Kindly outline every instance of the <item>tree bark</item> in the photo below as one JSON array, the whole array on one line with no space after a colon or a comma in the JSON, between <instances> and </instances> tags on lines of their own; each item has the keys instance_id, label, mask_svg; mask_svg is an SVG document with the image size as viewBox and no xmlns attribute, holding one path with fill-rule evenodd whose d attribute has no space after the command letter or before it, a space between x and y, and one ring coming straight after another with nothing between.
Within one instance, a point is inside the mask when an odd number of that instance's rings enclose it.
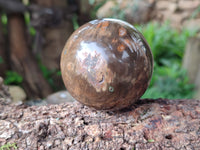
<instances>
[{"instance_id":1,"label":"tree bark","mask_svg":"<svg viewBox=\"0 0 200 150\"><path fill-rule=\"evenodd\" d=\"M42 150L46 149L59 150L57 149L74 150L104 150L134 150L181 150L192 149L196 150L200 149L200 104L198 100L189 100L145 99L139 101L128 109L119 112L99 111L89 108L77 102L57 105L37 106L27 107L23 105L7 105L2 101L0 101L0 145L3 145L7 143L14 144L21 150L27 149L32 150L38 149Z\"/></svg>"},{"instance_id":2,"label":"tree bark","mask_svg":"<svg viewBox=\"0 0 200 150\"><path fill-rule=\"evenodd\" d=\"M27 44L27 39L25 33L25 25L23 15L17 14L12 14L8 16L8 25L9 33L10 51L12 68L17 72L24 78L23 82L23 86L29 97L34 98L42 98L46 96L52 92L52 91L46 80L44 78L38 66L36 61L30 51Z\"/></svg>"}]
</instances>

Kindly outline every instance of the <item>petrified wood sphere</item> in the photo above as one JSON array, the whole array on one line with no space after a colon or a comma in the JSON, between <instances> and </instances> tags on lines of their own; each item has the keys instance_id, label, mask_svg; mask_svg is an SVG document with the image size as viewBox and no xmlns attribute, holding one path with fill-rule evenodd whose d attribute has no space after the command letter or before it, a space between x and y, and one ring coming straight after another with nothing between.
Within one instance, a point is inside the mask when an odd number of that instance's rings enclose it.
<instances>
[{"instance_id":1,"label":"petrified wood sphere","mask_svg":"<svg viewBox=\"0 0 200 150\"><path fill-rule=\"evenodd\" d=\"M109 110L107 109L116 110L127 107L132 104L141 97L147 88L152 74L153 64L152 54L150 48L141 33L140 33L131 25L123 21L112 19L101 19L92 21L82 26L71 35L63 50L61 58L61 71L64 82L67 89L73 97L85 105L93 107L97 109L102 109Z\"/></svg>"}]
</instances>

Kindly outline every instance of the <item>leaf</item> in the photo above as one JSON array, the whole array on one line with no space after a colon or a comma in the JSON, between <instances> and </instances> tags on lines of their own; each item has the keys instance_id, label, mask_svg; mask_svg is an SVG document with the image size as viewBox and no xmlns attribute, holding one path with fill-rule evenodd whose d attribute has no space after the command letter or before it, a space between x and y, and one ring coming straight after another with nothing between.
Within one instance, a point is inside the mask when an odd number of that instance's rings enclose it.
<instances>
[{"instance_id":1,"label":"leaf","mask_svg":"<svg viewBox=\"0 0 200 150\"><path fill-rule=\"evenodd\" d=\"M156 141L153 139L149 139L148 142L151 143Z\"/></svg>"},{"instance_id":2,"label":"leaf","mask_svg":"<svg viewBox=\"0 0 200 150\"><path fill-rule=\"evenodd\" d=\"M21 84L23 80L22 76L17 73L18 72L11 71L7 71L6 74L6 76L4 80L4 83L8 85L11 84L17 85Z\"/></svg>"}]
</instances>

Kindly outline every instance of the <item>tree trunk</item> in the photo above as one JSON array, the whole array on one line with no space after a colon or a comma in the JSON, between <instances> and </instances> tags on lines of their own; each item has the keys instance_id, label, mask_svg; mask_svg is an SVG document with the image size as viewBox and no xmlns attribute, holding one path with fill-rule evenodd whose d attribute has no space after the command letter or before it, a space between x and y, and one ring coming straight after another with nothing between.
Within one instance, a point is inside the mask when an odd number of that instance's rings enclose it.
<instances>
[{"instance_id":1,"label":"tree trunk","mask_svg":"<svg viewBox=\"0 0 200 150\"><path fill-rule=\"evenodd\" d=\"M89 21L91 21L91 13L92 7L89 3L89 0L76 0L78 4L79 8L78 6L78 20L80 25L82 25Z\"/></svg>"},{"instance_id":2,"label":"tree trunk","mask_svg":"<svg viewBox=\"0 0 200 150\"><path fill-rule=\"evenodd\" d=\"M56 9L60 11L61 18L57 18L59 19L54 18L54 23L50 22L45 26L41 27L42 29L41 33L45 42L43 43L41 53L41 60L44 65L49 69L60 69L60 56L64 46L68 38L72 33L73 32L73 28L72 21L70 20L66 20L64 17L63 11L70 8L67 7L67 1L55 0L35 0L35 3L39 6L47 8ZM54 14L55 17L58 16L58 14ZM56 12L57 11L53 12L56 13Z\"/></svg>"},{"instance_id":3,"label":"tree trunk","mask_svg":"<svg viewBox=\"0 0 200 150\"><path fill-rule=\"evenodd\" d=\"M42 64L50 70L54 70L59 71L60 69L60 57L65 44L67 40L72 33L73 31L73 26L71 17L67 18L65 17L68 16L74 16L71 14L65 14L66 12L72 8L68 7L67 2L66 0L35 0L35 4L36 4L41 7L50 8L53 10L57 10L51 15L53 16L51 20L52 21L45 21L49 23L43 26L41 24L39 33L44 42L42 43L41 44L41 50L39 51L41 58L41 60ZM56 75L52 75L51 79L52 79L55 89L58 90L64 89L64 85L61 76Z\"/></svg>"},{"instance_id":4,"label":"tree trunk","mask_svg":"<svg viewBox=\"0 0 200 150\"><path fill-rule=\"evenodd\" d=\"M68 150L134 150L184 150L189 149L200 150L200 103L196 100L175 100L159 99L155 100L151 99L143 99L145 100L140 100L130 108L119 112L99 111L84 106L77 102L57 105L38 106L27 107L23 105L7 105L2 101L0 101L0 146L8 143L12 146L16 146L20 150L28 149L29 150L33 150L37 149L42 150L48 149L57 150L63 149Z\"/></svg>"},{"instance_id":5,"label":"tree trunk","mask_svg":"<svg viewBox=\"0 0 200 150\"><path fill-rule=\"evenodd\" d=\"M42 98L46 96L52 92L52 91L46 80L44 78L38 66L36 61L28 48L26 35L25 34L25 26L24 19L23 15L17 14L13 14L8 16L8 23L9 35L10 49L11 61L12 65L11 67L22 76L24 80L23 82L23 86L29 97L34 98Z\"/></svg>"}]
</instances>

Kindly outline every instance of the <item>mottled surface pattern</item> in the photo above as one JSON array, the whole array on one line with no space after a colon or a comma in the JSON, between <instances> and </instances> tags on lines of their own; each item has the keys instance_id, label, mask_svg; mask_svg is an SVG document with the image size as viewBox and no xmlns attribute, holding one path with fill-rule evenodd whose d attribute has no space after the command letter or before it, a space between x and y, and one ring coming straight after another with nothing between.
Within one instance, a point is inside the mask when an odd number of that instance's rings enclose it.
<instances>
[{"instance_id":1,"label":"mottled surface pattern","mask_svg":"<svg viewBox=\"0 0 200 150\"><path fill-rule=\"evenodd\" d=\"M170 100L158 99L154 100L148 99L141 100L130 108L120 112L102 111L97 111L84 106L77 102L55 105L27 107L23 105L7 105L0 99L0 146L5 144L7 142L16 144L19 150L46 150L50 149L55 150L113 150L139 150L200 150L200 103L196 100Z\"/></svg>"},{"instance_id":2,"label":"mottled surface pattern","mask_svg":"<svg viewBox=\"0 0 200 150\"><path fill-rule=\"evenodd\" d=\"M153 61L150 49L144 38L134 27L127 23L116 19L103 19L101 20L94 20L82 26L74 32L65 45L61 58L61 68L63 80L68 90L74 98L87 105L100 109L120 109L130 105L140 98L145 91L149 83L152 74L153 66Z\"/></svg>"}]
</instances>

